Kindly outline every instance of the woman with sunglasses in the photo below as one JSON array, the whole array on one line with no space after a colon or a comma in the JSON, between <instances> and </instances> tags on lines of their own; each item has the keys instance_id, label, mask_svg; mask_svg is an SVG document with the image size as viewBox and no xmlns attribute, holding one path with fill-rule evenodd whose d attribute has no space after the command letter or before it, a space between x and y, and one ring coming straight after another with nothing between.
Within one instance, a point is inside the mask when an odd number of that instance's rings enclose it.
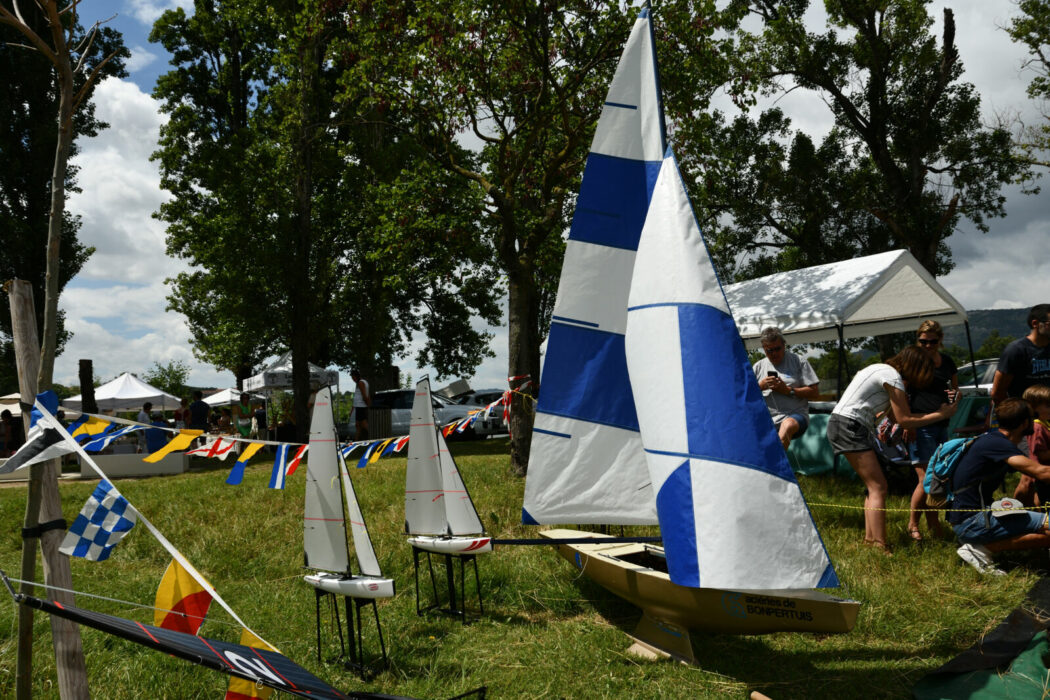
<instances>
[{"instance_id":1,"label":"woman with sunglasses","mask_svg":"<svg viewBox=\"0 0 1050 700\"><path fill-rule=\"evenodd\" d=\"M927 387L911 387L908 392L909 407L913 413L922 414L934 412L944 403L954 404L958 397L958 385L957 366L952 358L941 351L943 340L943 330L936 320L924 320L918 328L916 345L931 359L934 368L932 381ZM946 419L906 431L906 439L919 483L911 496L908 526L908 533L913 540L922 541L922 535L919 529L920 512L924 512L930 533L936 536L943 534L936 509L927 507L923 485L926 468L936 448L949 438L948 430L949 420Z\"/></svg>"},{"instance_id":2,"label":"woman with sunglasses","mask_svg":"<svg viewBox=\"0 0 1050 700\"><path fill-rule=\"evenodd\" d=\"M910 345L885 362L867 366L858 372L842 394L828 421L827 436L836 456L842 453L868 489L864 504L865 534L864 542L890 554L887 542L885 502L888 490L886 478L876 456L874 427L878 416L890 409L894 420L906 430L949 419L956 410L955 404L943 403L936 411L925 414L912 414L906 393L909 388L927 386L933 378L933 363L928 354Z\"/></svg>"}]
</instances>

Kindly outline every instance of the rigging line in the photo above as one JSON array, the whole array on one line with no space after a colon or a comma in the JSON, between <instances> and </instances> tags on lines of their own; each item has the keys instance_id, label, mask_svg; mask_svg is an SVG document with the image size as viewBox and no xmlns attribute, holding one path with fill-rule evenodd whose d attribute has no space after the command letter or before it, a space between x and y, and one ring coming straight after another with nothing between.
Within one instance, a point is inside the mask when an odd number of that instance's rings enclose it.
<instances>
[{"instance_id":1,"label":"rigging line","mask_svg":"<svg viewBox=\"0 0 1050 700\"><path fill-rule=\"evenodd\" d=\"M185 618L204 620L221 625L225 625L236 628L242 628L242 625L203 616L196 616L184 612L171 610L120 599L65 588L34 581L20 579L8 576L9 581L38 587L53 591L64 592L79 596L120 604L134 608L172 613Z\"/></svg>"}]
</instances>

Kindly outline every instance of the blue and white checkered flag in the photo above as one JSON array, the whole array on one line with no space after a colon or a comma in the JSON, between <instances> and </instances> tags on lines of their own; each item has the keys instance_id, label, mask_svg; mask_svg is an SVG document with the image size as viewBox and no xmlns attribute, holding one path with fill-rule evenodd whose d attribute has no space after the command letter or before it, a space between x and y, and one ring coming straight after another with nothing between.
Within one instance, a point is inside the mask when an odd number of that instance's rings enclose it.
<instances>
[{"instance_id":1,"label":"blue and white checkered flag","mask_svg":"<svg viewBox=\"0 0 1050 700\"><path fill-rule=\"evenodd\" d=\"M66 535L58 551L71 556L81 557L93 561L101 561L108 558L112 549L136 523L136 512L126 499L108 481L102 480L87 501Z\"/></svg>"}]
</instances>

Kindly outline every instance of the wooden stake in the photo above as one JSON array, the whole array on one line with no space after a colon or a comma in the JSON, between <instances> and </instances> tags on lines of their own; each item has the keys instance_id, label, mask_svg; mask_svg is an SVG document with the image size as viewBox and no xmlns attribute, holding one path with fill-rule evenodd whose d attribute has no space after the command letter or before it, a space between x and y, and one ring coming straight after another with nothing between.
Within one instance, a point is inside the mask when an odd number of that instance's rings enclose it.
<instances>
[{"instance_id":1,"label":"wooden stake","mask_svg":"<svg viewBox=\"0 0 1050 700\"><path fill-rule=\"evenodd\" d=\"M40 522L46 523L63 518L57 483L60 460L30 466L30 479L24 523L25 533L23 542L21 578L25 581L35 580L36 550L39 542L43 552L44 572L47 598L73 606L72 581L68 557L57 552L64 535L64 529L51 529L34 537L34 530ZM35 400L40 357L31 284L22 280L12 280L3 285L10 298L13 341L22 403L31 405ZM50 619L60 695L63 700L89 698L86 670L78 624L52 615ZM32 613L28 606L19 606L19 639L15 697L28 700L31 696L32 674ZM22 411L25 430L28 439L30 418L29 411ZM33 595L32 586L24 583L19 586L21 592Z\"/></svg>"}]
</instances>

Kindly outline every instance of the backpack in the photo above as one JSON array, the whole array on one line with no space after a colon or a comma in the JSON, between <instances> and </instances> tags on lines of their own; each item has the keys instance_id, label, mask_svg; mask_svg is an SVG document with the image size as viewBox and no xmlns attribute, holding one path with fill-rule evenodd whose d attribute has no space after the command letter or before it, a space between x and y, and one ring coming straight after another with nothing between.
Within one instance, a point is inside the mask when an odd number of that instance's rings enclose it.
<instances>
[{"instance_id":1,"label":"backpack","mask_svg":"<svg viewBox=\"0 0 1050 700\"><path fill-rule=\"evenodd\" d=\"M975 484L970 484L959 489L954 493L951 488L951 480L956 468L971 445L977 437L951 439L939 445L928 463L923 484L923 488L927 495L926 502L929 507L940 507L953 500L955 493L968 489Z\"/></svg>"}]
</instances>

